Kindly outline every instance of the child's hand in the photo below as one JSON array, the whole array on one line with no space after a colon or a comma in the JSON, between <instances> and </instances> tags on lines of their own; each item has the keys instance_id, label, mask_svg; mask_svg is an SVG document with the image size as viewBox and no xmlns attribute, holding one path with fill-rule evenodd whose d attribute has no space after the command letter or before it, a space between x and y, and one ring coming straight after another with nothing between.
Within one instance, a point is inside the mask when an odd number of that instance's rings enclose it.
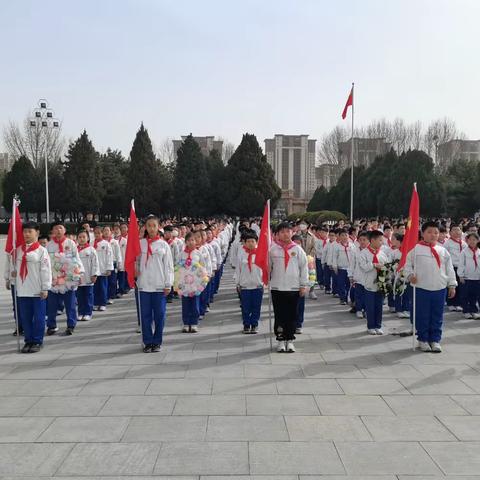
<instances>
[{"instance_id":1,"label":"child's hand","mask_svg":"<svg viewBox=\"0 0 480 480\"><path fill-rule=\"evenodd\" d=\"M454 298L456 294L456 290L455 287L449 287L448 290L448 297L449 299Z\"/></svg>"},{"instance_id":2,"label":"child's hand","mask_svg":"<svg viewBox=\"0 0 480 480\"><path fill-rule=\"evenodd\" d=\"M459 278L460 283L464 284L465 282L465 278Z\"/></svg>"},{"instance_id":3,"label":"child's hand","mask_svg":"<svg viewBox=\"0 0 480 480\"><path fill-rule=\"evenodd\" d=\"M164 295L167 296L170 294L171 290L170 288L165 288L164 291Z\"/></svg>"},{"instance_id":4,"label":"child's hand","mask_svg":"<svg viewBox=\"0 0 480 480\"><path fill-rule=\"evenodd\" d=\"M300 297L304 297L306 292L306 288L305 287L301 287L299 290L299 293Z\"/></svg>"},{"instance_id":5,"label":"child's hand","mask_svg":"<svg viewBox=\"0 0 480 480\"><path fill-rule=\"evenodd\" d=\"M91 283L95 283L97 278L97 276L92 276L91 279Z\"/></svg>"},{"instance_id":6,"label":"child's hand","mask_svg":"<svg viewBox=\"0 0 480 480\"><path fill-rule=\"evenodd\" d=\"M416 275L412 274L408 279L411 284L414 285L417 283L417 279Z\"/></svg>"},{"instance_id":7,"label":"child's hand","mask_svg":"<svg viewBox=\"0 0 480 480\"><path fill-rule=\"evenodd\" d=\"M8 280L7 279L5 285L7 290L10 290L11 288L10 281Z\"/></svg>"},{"instance_id":8,"label":"child's hand","mask_svg":"<svg viewBox=\"0 0 480 480\"><path fill-rule=\"evenodd\" d=\"M40 298L42 299L46 299L48 295L48 291L41 291L40 294Z\"/></svg>"}]
</instances>

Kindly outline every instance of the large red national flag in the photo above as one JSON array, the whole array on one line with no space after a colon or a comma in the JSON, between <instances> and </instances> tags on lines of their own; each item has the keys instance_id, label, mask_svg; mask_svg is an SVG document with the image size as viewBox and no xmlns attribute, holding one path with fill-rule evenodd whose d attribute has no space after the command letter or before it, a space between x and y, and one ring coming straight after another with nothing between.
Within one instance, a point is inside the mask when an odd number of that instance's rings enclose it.
<instances>
[{"instance_id":1,"label":"large red national flag","mask_svg":"<svg viewBox=\"0 0 480 480\"><path fill-rule=\"evenodd\" d=\"M25 241L23 236L22 221L20 215L18 206L19 202L15 199L13 199L12 214L10 221L5 249L5 252L10 254L18 247L24 245Z\"/></svg>"},{"instance_id":2,"label":"large red national flag","mask_svg":"<svg viewBox=\"0 0 480 480\"><path fill-rule=\"evenodd\" d=\"M353 106L353 85L349 95L346 103L342 113L342 119L345 119L347 115L348 108L349 106Z\"/></svg>"},{"instance_id":3,"label":"large red national flag","mask_svg":"<svg viewBox=\"0 0 480 480\"><path fill-rule=\"evenodd\" d=\"M129 221L129 226L126 250L125 259L125 271L127 272L128 284L133 288L135 281L135 270L136 260L141 252L140 244L138 223L135 211L134 200L132 200Z\"/></svg>"},{"instance_id":4,"label":"large red national flag","mask_svg":"<svg viewBox=\"0 0 480 480\"><path fill-rule=\"evenodd\" d=\"M261 225L261 229L254 263L262 269L262 277L264 285L268 285L269 281L269 273L270 269L269 262L270 236L270 200L268 200L265 206Z\"/></svg>"},{"instance_id":5,"label":"large red national flag","mask_svg":"<svg viewBox=\"0 0 480 480\"><path fill-rule=\"evenodd\" d=\"M408 253L413 249L418 242L419 226L419 198L415 183L414 183L409 212L409 217L404 238L402 244L401 251L402 255L397 270L400 270L405 264Z\"/></svg>"}]
</instances>

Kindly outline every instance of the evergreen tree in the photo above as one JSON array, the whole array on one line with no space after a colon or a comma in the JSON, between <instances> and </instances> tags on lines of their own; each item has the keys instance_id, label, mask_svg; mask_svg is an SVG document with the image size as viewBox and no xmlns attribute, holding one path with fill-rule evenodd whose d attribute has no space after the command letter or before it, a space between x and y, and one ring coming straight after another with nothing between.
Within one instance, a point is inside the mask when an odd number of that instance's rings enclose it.
<instances>
[{"instance_id":1,"label":"evergreen tree","mask_svg":"<svg viewBox=\"0 0 480 480\"><path fill-rule=\"evenodd\" d=\"M220 189L225 173L225 167L223 161L222 161L220 152L215 149L211 151L206 159L206 168L210 186L208 193L207 213L211 215L224 213L224 209L222 199L222 192Z\"/></svg>"},{"instance_id":2,"label":"evergreen tree","mask_svg":"<svg viewBox=\"0 0 480 480\"><path fill-rule=\"evenodd\" d=\"M99 155L89 138L85 129L78 139L69 145L68 152L66 156L69 161L65 166L64 179L68 196L64 199L69 208L76 216L79 212L94 211L98 211L100 207L103 196L99 165Z\"/></svg>"},{"instance_id":3,"label":"evergreen tree","mask_svg":"<svg viewBox=\"0 0 480 480\"><path fill-rule=\"evenodd\" d=\"M231 214L245 216L262 215L265 201L271 199L271 209L275 207L281 195L281 191L275 181L273 170L268 163L259 145L255 135L246 133L243 137L241 142L230 159L226 168L224 178L221 187L224 197L224 208Z\"/></svg>"},{"instance_id":4,"label":"evergreen tree","mask_svg":"<svg viewBox=\"0 0 480 480\"><path fill-rule=\"evenodd\" d=\"M126 191L126 182L128 170L128 165L125 160L120 151L108 149L106 153L100 157L100 163L101 179L103 187L103 200L101 210L101 215L106 215L113 219L125 214L128 210L129 200Z\"/></svg>"},{"instance_id":5,"label":"evergreen tree","mask_svg":"<svg viewBox=\"0 0 480 480\"><path fill-rule=\"evenodd\" d=\"M193 138L192 133L185 139L178 151L175 169L174 180L174 190L175 206L178 212L183 215L194 216L206 215L208 212L210 189L210 182L205 159L198 144Z\"/></svg>"},{"instance_id":6,"label":"evergreen tree","mask_svg":"<svg viewBox=\"0 0 480 480\"><path fill-rule=\"evenodd\" d=\"M318 211L327 209L328 201L328 192L326 188L322 185L316 189L307 207L307 211Z\"/></svg>"}]
</instances>

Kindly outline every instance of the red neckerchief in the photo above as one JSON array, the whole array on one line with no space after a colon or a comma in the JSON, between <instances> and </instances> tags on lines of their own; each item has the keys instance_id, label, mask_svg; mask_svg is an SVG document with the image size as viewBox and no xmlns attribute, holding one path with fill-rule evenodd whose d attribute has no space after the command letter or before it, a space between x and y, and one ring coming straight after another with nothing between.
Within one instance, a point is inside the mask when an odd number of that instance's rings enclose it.
<instances>
[{"instance_id":1,"label":"red neckerchief","mask_svg":"<svg viewBox=\"0 0 480 480\"><path fill-rule=\"evenodd\" d=\"M65 236L58 240L54 237L53 236L53 241L58 245L59 253L64 253L63 244L66 239L66 237Z\"/></svg>"},{"instance_id":2,"label":"red neckerchief","mask_svg":"<svg viewBox=\"0 0 480 480\"><path fill-rule=\"evenodd\" d=\"M461 239L459 240L455 240L454 238L450 237L451 240L458 244L459 244L460 252L462 252L463 244Z\"/></svg>"},{"instance_id":3,"label":"red neckerchief","mask_svg":"<svg viewBox=\"0 0 480 480\"><path fill-rule=\"evenodd\" d=\"M354 244L356 240L356 237L353 236L349 236L350 239Z\"/></svg>"},{"instance_id":4,"label":"red neckerchief","mask_svg":"<svg viewBox=\"0 0 480 480\"><path fill-rule=\"evenodd\" d=\"M184 250L184 252L188 254L188 256L185 262L185 264L188 268L191 265L192 261L191 257L191 253L196 250L196 248L190 249L187 247L185 247Z\"/></svg>"},{"instance_id":5,"label":"red neckerchief","mask_svg":"<svg viewBox=\"0 0 480 480\"><path fill-rule=\"evenodd\" d=\"M277 241L274 242L279 246L279 247L283 249L284 253L284 259L285 271L287 268L289 263L290 257L290 255L288 251L297 245L293 242L290 242L290 243L286 245L281 243Z\"/></svg>"},{"instance_id":6,"label":"red neckerchief","mask_svg":"<svg viewBox=\"0 0 480 480\"><path fill-rule=\"evenodd\" d=\"M171 245L173 243L174 239L172 238L171 238L167 240L168 245Z\"/></svg>"},{"instance_id":7,"label":"red neckerchief","mask_svg":"<svg viewBox=\"0 0 480 480\"><path fill-rule=\"evenodd\" d=\"M473 254L473 260L475 264L475 269L477 269L478 265L477 259L476 257L476 253L478 249L475 246L474 248L470 247L469 248Z\"/></svg>"},{"instance_id":8,"label":"red neckerchief","mask_svg":"<svg viewBox=\"0 0 480 480\"><path fill-rule=\"evenodd\" d=\"M95 239L94 242L94 249L97 250L98 245L102 240L103 242L103 238L99 238L101 239Z\"/></svg>"},{"instance_id":9,"label":"red neckerchief","mask_svg":"<svg viewBox=\"0 0 480 480\"><path fill-rule=\"evenodd\" d=\"M103 237L103 239L109 243L111 243L111 242L113 238L112 236L108 237Z\"/></svg>"},{"instance_id":10,"label":"red neckerchief","mask_svg":"<svg viewBox=\"0 0 480 480\"><path fill-rule=\"evenodd\" d=\"M425 246L429 247L433 257L434 257L436 261L439 268L440 268L441 264L441 262L440 257L438 253L435 249L434 246L436 246L431 244L423 241L420 241L419 244Z\"/></svg>"},{"instance_id":11,"label":"red neckerchief","mask_svg":"<svg viewBox=\"0 0 480 480\"><path fill-rule=\"evenodd\" d=\"M372 250L374 249L370 246L367 246L368 249L373 255L372 263L377 264L375 263L379 263L377 255L378 251Z\"/></svg>"},{"instance_id":12,"label":"red neckerchief","mask_svg":"<svg viewBox=\"0 0 480 480\"><path fill-rule=\"evenodd\" d=\"M126 239L128 235L128 233L126 234L121 234L121 237Z\"/></svg>"},{"instance_id":13,"label":"red neckerchief","mask_svg":"<svg viewBox=\"0 0 480 480\"><path fill-rule=\"evenodd\" d=\"M147 252L146 263L148 262L149 258L152 254L153 253L152 251L151 244L156 241L159 240L160 240L160 235L157 235L153 238L148 237L146 238L147 244Z\"/></svg>"},{"instance_id":14,"label":"red neckerchief","mask_svg":"<svg viewBox=\"0 0 480 480\"><path fill-rule=\"evenodd\" d=\"M390 238L388 238L388 237L384 235L385 240L386 238L387 244L390 248L392 245Z\"/></svg>"},{"instance_id":15,"label":"red neckerchief","mask_svg":"<svg viewBox=\"0 0 480 480\"><path fill-rule=\"evenodd\" d=\"M27 247L26 243L21 246L23 254L20 269L20 277L23 283L28 273L27 256L28 253L33 251L39 248L40 246L39 242L37 241Z\"/></svg>"},{"instance_id":16,"label":"red neckerchief","mask_svg":"<svg viewBox=\"0 0 480 480\"><path fill-rule=\"evenodd\" d=\"M252 258L255 253L256 255L257 250L256 248L251 250L247 249L245 246L243 247L244 251L248 254L248 266L250 273L252 270Z\"/></svg>"},{"instance_id":17,"label":"red neckerchief","mask_svg":"<svg viewBox=\"0 0 480 480\"><path fill-rule=\"evenodd\" d=\"M339 243L343 246L348 262L349 260L348 248L349 246L348 241L346 245L342 243Z\"/></svg>"},{"instance_id":18,"label":"red neckerchief","mask_svg":"<svg viewBox=\"0 0 480 480\"><path fill-rule=\"evenodd\" d=\"M85 249L89 247L90 245L88 241L87 243L82 246L80 245L78 245L78 252L80 252Z\"/></svg>"}]
</instances>

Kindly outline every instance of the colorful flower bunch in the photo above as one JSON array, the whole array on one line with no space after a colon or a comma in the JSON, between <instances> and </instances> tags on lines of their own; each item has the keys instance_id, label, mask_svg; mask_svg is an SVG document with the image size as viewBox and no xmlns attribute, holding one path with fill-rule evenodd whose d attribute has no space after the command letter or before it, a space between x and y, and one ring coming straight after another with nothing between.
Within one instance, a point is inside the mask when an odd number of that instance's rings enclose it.
<instances>
[{"instance_id":1,"label":"colorful flower bunch","mask_svg":"<svg viewBox=\"0 0 480 480\"><path fill-rule=\"evenodd\" d=\"M76 256L72 252L58 253L59 252L50 254L50 257L52 269L52 289L60 293L64 293L67 291L76 289L80 283L83 266Z\"/></svg>"},{"instance_id":2,"label":"colorful flower bunch","mask_svg":"<svg viewBox=\"0 0 480 480\"><path fill-rule=\"evenodd\" d=\"M180 259L175 266L174 273L175 273L174 288L178 293L181 296L191 297L198 296L204 291L209 281L208 273L203 263L196 258L188 258L186 259Z\"/></svg>"},{"instance_id":3,"label":"colorful flower bunch","mask_svg":"<svg viewBox=\"0 0 480 480\"><path fill-rule=\"evenodd\" d=\"M311 287L315 285L317 279L316 276L316 265L315 258L312 256L307 256L308 265L309 285Z\"/></svg>"}]
</instances>

